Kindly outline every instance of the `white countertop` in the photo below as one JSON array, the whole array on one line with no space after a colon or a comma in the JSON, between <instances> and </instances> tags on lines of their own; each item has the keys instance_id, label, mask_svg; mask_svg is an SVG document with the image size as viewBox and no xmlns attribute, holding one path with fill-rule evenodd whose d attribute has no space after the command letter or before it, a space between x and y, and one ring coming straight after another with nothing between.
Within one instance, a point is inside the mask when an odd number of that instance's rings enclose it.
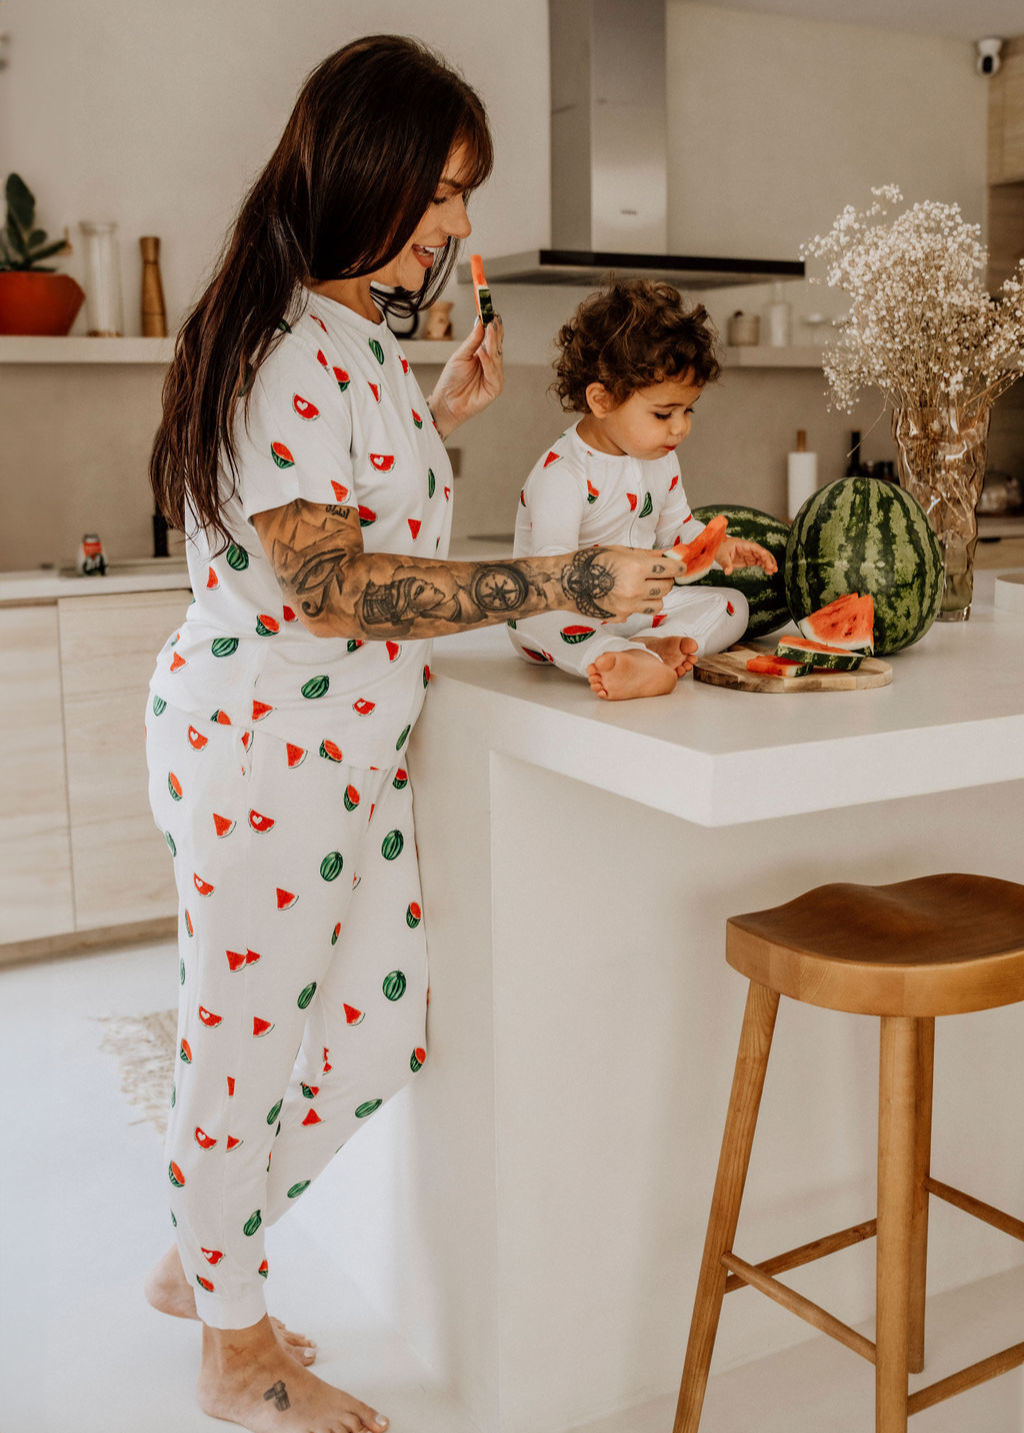
<instances>
[{"instance_id":1,"label":"white countertop","mask_svg":"<svg viewBox=\"0 0 1024 1433\"><path fill-rule=\"evenodd\" d=\"M555 669L528 666L514 654L502 629L487 629L438 641L433 662L432 698L421 720L487 722L493 749L703 825L725 825L1024 778L1024 615L993 607L994 572L976 573L974 606L967 624L936 623L918 644L892 657L893 682L885 688L852 691L763 694L712 687L686 678L669 697L610 703L596 698L585 683Z\"/></svg>"},{"instance_id":2,"label":"white countertop","mask_svg":"<svg viewBox=\"0 0 1024 1433\"><path fill-rule=\"evenodd\" d=\"M103 576L84 577L52 569L0 572L0 604L51 601L70 596L116 594L144 591L190 588L187 565L181 558L144 560L140 563L113 564Z\"/></svg>"}]
</instances>

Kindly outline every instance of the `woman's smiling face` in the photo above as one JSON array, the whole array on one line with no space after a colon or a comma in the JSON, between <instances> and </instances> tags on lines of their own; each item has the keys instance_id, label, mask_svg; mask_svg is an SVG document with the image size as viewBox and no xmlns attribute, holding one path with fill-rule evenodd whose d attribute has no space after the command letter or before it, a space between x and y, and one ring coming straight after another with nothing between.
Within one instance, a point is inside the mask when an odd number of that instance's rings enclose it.
<instances>
[{"instance_id":1,"label":"woman's smiling face","mask_svg":"<svg viewBox=\"0 0 1024 1433\"><path fill-rule=\"evenodd\" d=\"M415 293L419 291L431 266L450 238L465 239L471 234L471 227L466 208L467 193L462 177L468 169L468 156L465 144L456 144L448 156L435 196L413 234L396 257L371 276L373 281L387 287L402 288Z\"/></svg>"}]
</instances>

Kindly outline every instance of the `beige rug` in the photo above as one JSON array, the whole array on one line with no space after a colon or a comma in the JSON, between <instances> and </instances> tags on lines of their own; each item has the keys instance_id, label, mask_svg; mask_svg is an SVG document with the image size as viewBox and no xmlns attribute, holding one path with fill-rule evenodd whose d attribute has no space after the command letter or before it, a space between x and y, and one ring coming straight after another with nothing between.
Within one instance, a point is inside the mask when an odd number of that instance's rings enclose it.
<instances>
[{"instance_id":1,"label":"beige rug","mask_svg":"<svg viewBox=\"0 0 1024 1433\"><path fill-rule=\"evenodd\" d=\"M121 1078L120 1088L128 1103L139 1112L139 1119L130 1122L150 1121L162 1135L166 1132L168 1112L175 1071L174 1064L177 1028L177 1011L172 1009L136 1016L95 1017L105 1028L100 1050L116 1055L120 1066Z\"/></svg>"}]
</instances>

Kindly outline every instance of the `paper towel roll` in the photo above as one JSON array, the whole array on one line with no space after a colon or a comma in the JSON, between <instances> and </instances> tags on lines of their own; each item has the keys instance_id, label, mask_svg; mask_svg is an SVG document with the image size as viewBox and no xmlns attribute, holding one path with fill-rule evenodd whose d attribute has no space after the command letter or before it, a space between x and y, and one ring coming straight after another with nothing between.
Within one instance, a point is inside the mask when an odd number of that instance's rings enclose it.
<instances>
[{"instance_id":1,"label":"paper towel roll","mask_svg":"<svg viewBox=\"0 0 1024 1433\"><path fill-rule=\"evenodd\" d=\"M787 480L788 513L791 521L805 501L816 491L818 486L817 469L817 454L813 452L797 451L788 453Z\"/></svg>"}]
</instances>

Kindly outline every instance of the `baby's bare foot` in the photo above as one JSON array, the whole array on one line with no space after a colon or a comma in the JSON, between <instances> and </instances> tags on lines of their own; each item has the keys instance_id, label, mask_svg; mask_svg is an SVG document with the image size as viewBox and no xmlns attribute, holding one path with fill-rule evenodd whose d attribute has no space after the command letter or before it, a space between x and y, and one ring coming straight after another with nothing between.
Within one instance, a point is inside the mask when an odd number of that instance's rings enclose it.
<instances>
[{"instance_id":1,"label":"baby's bare foot","mask_svg":"<svg viewBox=\"0 0 1024 1433\"><path fill-rule=\"evenodd\" d=\"M389 1426L387 1419L365 1404L291 1361L281 1346L267 1317L252 1327L239 1330L217 1330L204 1325L202 1363L197 1392L199 1405L206 1414L242 1425L252 1433L337 1433L341 1428L350 1433L380 1433Z\"/></svg>"},{"instance_id":2,"label":"baby's bare foot","mask_svg":"<svg viewBox=\"0 0 1024 1433\"><path fill-rule=\"evenodd\" d=\"M194 1291L190 1286L184 1272L176 1245L171 1247L147 1275L144 1286L145 1296L153 1307L172 1316L198 1320ZM280 1319L272 1318L270 1322L280 1343L289 1356L304 1365L312 1364L316 1357L316 1344L305 1336L289 1330Z\"/></svg>"},{"instance_id":3,"label":"baby's bare foot","mask_svg":"<svg viewBox=\"0 0 1024 1433\"><path fill-rule=\"evenodd\" d=\"M693 638L670 636L637 637L640 643L660 657L663 662L674 670L678 678L684 677L696 665L698 645Z\"/></svg>"},{"instance_id":4,"label":"baby's bare foot","mask_svg":"<svg viewBox=\"0 0 1024 1433\"><path fill-rule=\"evenodd\" d=\"M673 690L677 681L676 672L653 653L638 648L631 650L620 650L602 654L587 669L588 681L593 691L602 699L619 700L666 694Z\"/></svg>"}]
</instances>

